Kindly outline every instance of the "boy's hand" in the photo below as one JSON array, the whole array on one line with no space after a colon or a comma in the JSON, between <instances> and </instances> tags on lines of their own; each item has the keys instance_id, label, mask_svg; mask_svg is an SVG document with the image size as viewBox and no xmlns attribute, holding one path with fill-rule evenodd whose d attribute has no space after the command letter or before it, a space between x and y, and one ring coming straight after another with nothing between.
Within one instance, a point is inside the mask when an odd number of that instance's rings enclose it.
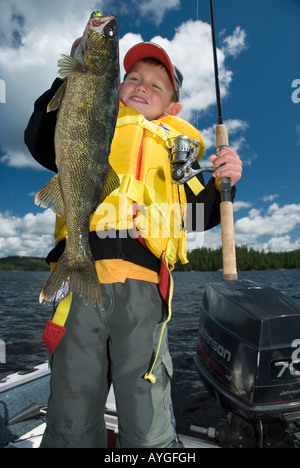
<instances>
[{"instance_id":1,"label":"boy's hand","mask_svg":"<svg viewBox=\"0 0 300 468\"><path fill-rule=\"evenodd\" d=\"M212 163L214 167L222 166L217 169L213 174L214 177L225 177L230 178L232 186L236 184L241 178L242 174L242 162L239 157L234 151L229 148L225 148L217 155L213 155L209 158ZM219 184L216 179L216 186L219 190Z\"/></svg>"}]
</instances>

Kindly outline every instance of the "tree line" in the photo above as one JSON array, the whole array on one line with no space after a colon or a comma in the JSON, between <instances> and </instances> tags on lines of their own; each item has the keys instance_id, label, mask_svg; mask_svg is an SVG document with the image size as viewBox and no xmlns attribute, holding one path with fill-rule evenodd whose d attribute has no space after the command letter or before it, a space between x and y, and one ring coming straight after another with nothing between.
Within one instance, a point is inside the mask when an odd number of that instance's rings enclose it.
<instances>
[{"instance_id":1,"label":"tree line","mask_svg":"<svg viewBox=\"0 0 300 468\"><path fill-rule=\"evenodd\" d=\"M271 252L257 251L252 248L249 249L247 246L236 247L237 270L241 271L258 270L298 269L300 269L300 250L298 250L287 252ZM185 265L177 264L176 267L176 271L217 271L222 269L222 249L220 248L214 250L207 248L199 248L188 253L188 257L189 263Z\"/></svg>"},{"instance_id":2,"label":"tree line","mask_svg":"<svg viewBox=\"0 0 300 468\"><path fill-rule=\"evenodd\" d=\"M28 257L10 256L12 257L0 258L0 271L50 271L50 267L46 264L45 258L35 257Z\"/></svg>"},{"instance_id":3,"label":"tree line","mask_svg":"<svg viewBox=\"0 0 300 468\"><path fill-rule=\"evenodd\" d=\"M267 270L290 269L300 269L300 250L285 252L271 252L257 251L246 246L236 247L237 268L239 271L252 270ZM188 253L189 264L183 265L178 262L175 269L177 271L217 271L222 269L222 249L199 248ZM24 257L14 256L12 257L0 258L0 271L51 271L44 258L38 257Z\"/></svg>"}]
</instances>

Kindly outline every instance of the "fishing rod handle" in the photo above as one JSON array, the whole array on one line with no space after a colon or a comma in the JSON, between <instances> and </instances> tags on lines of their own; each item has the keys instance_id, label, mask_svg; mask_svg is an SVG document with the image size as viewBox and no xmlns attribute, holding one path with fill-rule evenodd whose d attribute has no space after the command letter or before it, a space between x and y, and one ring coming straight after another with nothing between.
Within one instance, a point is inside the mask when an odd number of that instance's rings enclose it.
<instances>
[{"instance_id":1,"label":"fishing rod handle","mask_svg":"<svg viewBox=\"0 0 300 468\"><path fill-rule=\"evenodd\" d=\"M220 150L224 148L222 147L227 147L229 146L229 142L227 130L226 126L223 124L218 124L216 128L215 137L217 152L222 151Z\"/></svg>"},{"instance_id":2,"label":"fishing rod handle","mask_svg":"<svg viewBox=\"0 0 300 468\"><path fill-rule=\"evenodd\" d=\"M231 183L229 178L220 178L221 196L220 212L221 216L222 256L223 254L223 281L237 281L238 279L236 263L236 256L234 232L234 227L233 208L231 198ZM215 133L217 154L224 148L229 146L228 133L225 125L219 124L216 128L216 135Z\"/></svg>"},{"instance_id":3,"label":"fishing rod handle","mask_svg":"<svg viewBox=\"0 0 300 468\"><path fill-rule=\"evenodd\" d=\"M221 221L222 250L223 260L223 281L237 281L238 279L236 263L236 255L234 233L234 226L233 211L232 202L225 201L221 203L220 207Z\"/></svg>"}]
</instances>

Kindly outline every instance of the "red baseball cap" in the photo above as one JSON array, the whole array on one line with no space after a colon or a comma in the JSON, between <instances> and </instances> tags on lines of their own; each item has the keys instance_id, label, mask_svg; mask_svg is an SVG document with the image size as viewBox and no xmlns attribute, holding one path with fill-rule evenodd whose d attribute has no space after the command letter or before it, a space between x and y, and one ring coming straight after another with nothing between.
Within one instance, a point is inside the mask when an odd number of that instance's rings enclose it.
<instances>
[{"instance_id":1,"label":"red baseball cap","mask_svg":"<svg viewBox=\"0 0 300 468\"><path fill-rule=\"evenodd\" d=\"M175 65L171 61L168 55L162 47L154 43L148 42L143 42L134 46L129 50L125 56L124 61L124 67L127 74L132 66L137 62L146 58L154 58L158 60L166 67L170 74L172 79L172 83L178 99L179 101L183 79L183 75Z\"/></svg>"}]
</instances>

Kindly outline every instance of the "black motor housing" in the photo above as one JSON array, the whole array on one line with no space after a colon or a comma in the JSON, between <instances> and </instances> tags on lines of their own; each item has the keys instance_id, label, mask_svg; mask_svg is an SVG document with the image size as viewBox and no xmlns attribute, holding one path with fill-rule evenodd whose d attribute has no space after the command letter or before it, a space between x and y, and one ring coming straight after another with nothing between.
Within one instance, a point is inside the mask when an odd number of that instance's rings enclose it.
<instances>
[{"instance_id":1,"label":"black motor housing","mask_svg":"<svg viewBox=\"0 0 300 468\"><path fill-rule=\"evenodd\" d=\"M223 407L247 420L259 418L282 418L283 414L300 411L300 308L284 294L258 283L246 281L210 284L206 288L200 313L199 334L195 361L203 381L212 394L219 400Z\"/></svg>"}]
</instances>

